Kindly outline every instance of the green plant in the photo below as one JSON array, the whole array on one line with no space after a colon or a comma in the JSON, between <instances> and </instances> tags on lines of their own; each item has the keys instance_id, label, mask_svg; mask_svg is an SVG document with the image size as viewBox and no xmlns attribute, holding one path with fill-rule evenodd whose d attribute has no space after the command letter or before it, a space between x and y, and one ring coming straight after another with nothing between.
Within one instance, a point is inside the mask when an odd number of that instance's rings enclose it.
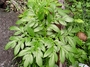
<instances>
[{"instance_id":1,"label":"green plant","mask_svg":"<svg viewBox=\"0 0 90 67\"><path fill-rule=\"evenodd\" d=\"M71 11L73 15L73 17L75 20L74 26L78 28L76 28L78 31L83 32L87 35L87 42L86 40L80 48L79 46L79 48L84 50L87 56L88 57L84 59L86 60L82 62L85 63L89 65L90 67L90 62L89 59L90 61L89 56L90 56L89 53L90 52L89 45L90 47L89 42L90 38L88 37L90 37L89 33L90 31L89 26L90 28L90 23L89 18L90 16L87 15L90 15L90 9L89 11L90 6L87 4L90 4L90 1L86 0L87 1L78 0L80 1L73 0L75 1L68 1L69 5L68 3L67 9L71 10ZM80 30L78 30L78 29L79 29ZM81 61L80 60L80 62L81 62Z\"/></svg>"},{"instance_id":2,"label":"green plant","mask_svg":"<svg viewBox=\"0 0 90 67\"><path fill-rule=\"evenodd\" d=\"M7 3L7 6L6 11L11 12L9 11L13 11L21 13L28 7L26 5L27 1L28 0L7 0L6 5Z\"/></svg>"},{"instance_id":3,"label":"green plant","mask_svg":"<svg viewBox=\"0 0 90 67\"><path fill-rule=\"evenodd\" d=\"M28 5L27 3L28 9L19 16L21 18L15 23L19 26L14 26L10 27L10 30L14 30L16 31L13 36L10 37L10 43L9 41L5 47L6 50L13 47L14 51L15 58L20 57L22 57L21 63L24 64L21 66L26 67L55 67L57 61L58 61L59 58L60 60L60 62L64 63L67 58L68 63L69 62L71 62L72 66L73 65L79 61L84 62L86 60L87 56L86 52L82 49L78 47L80 47L83 46L84 42L77 37L76 34L76 33L80 31L79 25L78 27L76 26L81 24L75 22L81 22L83 25L82 20L76 20L76 18L74 22L73 18L69 17L68 13L71 12L67 10L63 10L59 7L63 6L56 0L28 0ZM63 25L66 27L60 30L57 25L54 24L58 24L59 26ZM58 57L57 53L59 53L60 58Z\"/></svg>"}]
</instances>

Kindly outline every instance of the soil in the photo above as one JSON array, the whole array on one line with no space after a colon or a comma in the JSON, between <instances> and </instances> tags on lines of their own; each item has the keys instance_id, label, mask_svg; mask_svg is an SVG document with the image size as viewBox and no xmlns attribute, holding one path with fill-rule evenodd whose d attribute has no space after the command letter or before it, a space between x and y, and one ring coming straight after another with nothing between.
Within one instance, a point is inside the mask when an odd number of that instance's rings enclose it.
<instances>
[{"instance_id":1,"label":"soil","mask_svg":"<svg viewBox=\"0 0 90 67\"><path fill-rule=\"evenodd\" d=\"M9 49L10 50L5 50L4 48L8 41L9 41L9 37L14 33L8 29L10 28L8 27L15 25L15 21L16 22L18 18L17 19L18 14L13 12L6 12L2 9L0 7L0 67L16 67L15 64L15 62L14 64L12 60L14 56L13 55L13 50Z\"/></svg>"}]
</instances>

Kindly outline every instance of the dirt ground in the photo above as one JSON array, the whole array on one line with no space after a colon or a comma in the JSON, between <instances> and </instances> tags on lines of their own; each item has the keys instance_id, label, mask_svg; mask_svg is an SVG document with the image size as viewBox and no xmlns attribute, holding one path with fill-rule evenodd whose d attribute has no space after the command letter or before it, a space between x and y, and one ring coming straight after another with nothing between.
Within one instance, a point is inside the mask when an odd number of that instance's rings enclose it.
<instances>
[{"instance_id":1,"label":"dirt ground","mask_svg":"<svg viewBox=\"0 0 90 67\"><path fill-rule=\"evenodd\" d=\"M19 15L13 12L6 12L2 9L0 9L0 67L17 67L13 65L16 65L12 63L13 54L13 50L7 50L9 51L4 50L4 48L6 44L9 40L10 35L14 34L13 33L13 32L9 30L9 27L15 25L16 20L17 22L17 16Z\"/></svg>"}]
</instances>

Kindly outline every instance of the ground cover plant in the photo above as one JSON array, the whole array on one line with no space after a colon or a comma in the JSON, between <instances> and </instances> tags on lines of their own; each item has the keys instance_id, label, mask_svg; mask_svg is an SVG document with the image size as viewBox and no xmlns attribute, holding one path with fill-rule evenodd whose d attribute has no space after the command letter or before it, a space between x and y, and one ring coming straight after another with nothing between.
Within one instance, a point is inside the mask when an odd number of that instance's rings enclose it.
<instances>
[{"instance_id":1,"label":"ground cover plant","mask_svg":"<svg viewBox=\"0 0 90 67\"><path fill-rule=\"evenodd\" d=\"M70 1L70 2L68 0L69 6L71 2L72 3L76 4L73 6L71 3L72 6L71 8L66 7L67 9L68 10L64 9L66 10L61 9L62 4L57 1L59 0L28 0L27 5L27 9L21 14L19 16L20 19L16 22L17 26L14 26L10 27L10 30L14 30L15 31L14 35L10 37L10 43L9 41L5 47L6 50L13 47L14 51L15 58L19 57L23 58L21 60L21 64L19 64L23 67L59 67L60 63L64 64L64 62L66 62L68 63L67 66L72 65L76 67L77 67L78 63L80 62L84 63L89 64L90 56L88 53L90 48L89 42L90 38L90 36L89 31L90 31L89 27L89 23L90 21L87 21L85 17L86 15L82 17L82 15L84 15L82 8L81 11L79 8L85 7L81 4L85 2ZM72 18L70 17L71 15L71 10L73 14ZM75 12L76 9L74 8L77 8L78 12ZM83 14L78 14L82 12ZM76 5L77 2L79 4L77 5ZM59 63L59 64L56 63L60 62ZM88 9L87 11L89 11ZM88 6L88 3L87 4Z\"/></svg>"}]
</instances>

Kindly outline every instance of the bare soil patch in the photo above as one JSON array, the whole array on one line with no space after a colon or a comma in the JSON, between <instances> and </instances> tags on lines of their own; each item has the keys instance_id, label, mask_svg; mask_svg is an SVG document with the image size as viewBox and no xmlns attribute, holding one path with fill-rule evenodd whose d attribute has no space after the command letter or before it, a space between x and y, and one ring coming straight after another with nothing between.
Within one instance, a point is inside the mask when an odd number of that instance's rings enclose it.
<instances>
[{"instance_id":1,"label":"bare soil patch","mask_svg":"<svg viewBox=\"0 0 90 67\"><path fill-rule=\"evenodd\" d=\"M16 22L18 18L17 19L18 14L13 12L6 12L2 9L0 9L0 67L16 67L15 64L15 62L14 64L12 60L13 58L13 50L8 50L7 52L4 48L6 44L9 40L9 37L14 33L8 29L10 28L8 27L15 25L15 21Z\"/></svg>"}]
</instances>

